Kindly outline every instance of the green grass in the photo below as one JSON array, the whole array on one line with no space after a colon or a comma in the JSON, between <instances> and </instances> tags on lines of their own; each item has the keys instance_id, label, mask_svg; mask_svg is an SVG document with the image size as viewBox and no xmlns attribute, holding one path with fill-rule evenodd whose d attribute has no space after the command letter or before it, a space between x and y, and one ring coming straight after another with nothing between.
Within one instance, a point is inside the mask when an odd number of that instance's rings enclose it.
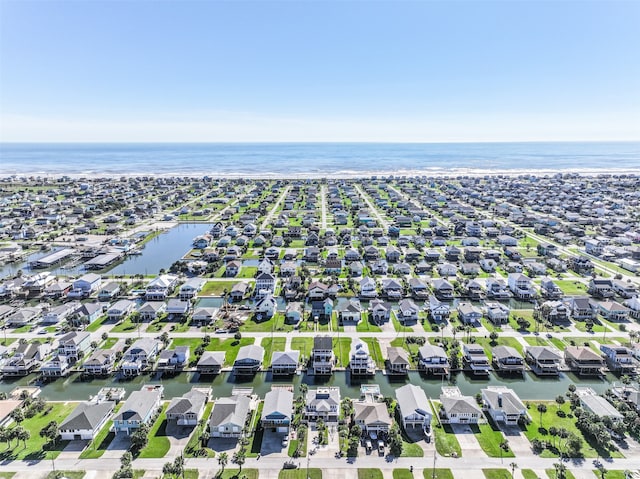
<instances>
[{"instance_id":1,"label":"green grass","mask_svg":"<svg viewBox=\"0 0 640 479\"><path fill-rule=\"evenodd\" d=\"M511 337L498 337L494 345L489 338L480 337L476 337L475 342L483 347L488 357L492 358L491 351L495 346L509 346L516 349L523 356L523 347L517 338Z\"/></svg>"},{"instance_id":2,"label":"green grass","mask_svg":"<svg viewBox=\"0 0 640 479\"><path fill-rule=\"evenodd\" d=\"M376 363L377 368L384 369L385 360L384 360L379 343L377 339L373 337L369 338L362 338L362 341L366 343L369 348L369 352L371 357Z\"/></svg>"},{"instance_id":3,"label":"green grass","mask_svg":"<svg viewBox=\"0 0 640 479\"><path fill-rule=\"evenodd\" d=\"M292 469L284 470L284 469L279 472L278 479L322 479L322 470L318 468L312 468L308 469L304 468L302 469Z\"/></svg>"},{"instance_id":4,"label":"green grass","mask_svg":"<svg viewBox=\"0 0 640 479\"><path fill-rule=\"evenodd\" d=\"M579 281L575 280L560 280L554 279L554 283L562 290L565 295L582 295L586 294L587 286L583 283Z\"/></svg>"},{"instance_id":5,"label":"green grass","mask_svg":"<svg viewBox=\"0 0 640 479\"><path fill-rule=\"evenodd\" d=\"M295 337L297 338L292 338L291 342L291 346L292 350L300 350L301 356L305 358L305 360L309 358L312 352L314 339L309 337Z\"/></svg>"},{"instance_id":6,"label":"green grass","mask_svg":"<svg viewBox=\"0 0 640 479\"><path fill-rule=\"evenodd\" d=\"M531 441L535 439L543 441L549 440L553 443L554 438L547 433L549 427L563 428L570 432L575 433L582 441L582 446L581 450L584 457L589 458L601 456L602 457L624 457L619 451L604 451L594 449L585 439L583 435L576 426L576 418L572 416L569 401L559 406L555 401L539 401L530 403L529 414L533 420L524 431L525 436ZM544 449L540 455L541 457L550 458L560 457L552 449ZM542 414L542 426L540 423L540 414L537 410L537 404L544 403L547 407L547 411ZM565 413L565 417L558 416L557 411L561 410Z\"/></svg>"},{"instance_id":7,"label":"green grass","mask_svg":"<svg viewBox=\"0 0 640 479\"><path fill-rule=\"evenodd\" d=\"M450 469L438 468L434 469L430 468L425 468L423 471L423 475L424 479L454 479L453 474Z\"/></svg>"},{"instance_id":8,"label":"green grass","mask_svg":"<svg viewBox=\"0 0 640 479\"><path fill-rule=\"evenodd\" d=\"M391 313L391 318L393 326L396 332L403 333L401 332L406 332L410 333L414 331L411 327L403 326L397 318L396 314L393 310Z\"/></svg>"},{"instance_id":9,"label":"green grass","mask_svg":"<svg viewBox=\"0 0 640 479\"><path fill-rule=\"evenodd\" d=\"M97 319L86 327L86 331L89 332L94 332L98 330L103 324L107 320L107 316L105 314L104 316Z\"/></svg>"},{"instance_id":10,"label":"green grass","mask_svg":"<svg viewBox=\"0 0 640 479\"><path fill-rule=\"evenodd\" d=\"M624 470L608 470L608 471L605 476L606 479L626 479L626 478ZM596 470L593 470L594 475L599 479L601 478L601 474L600 474L599 470L595 469Z\"/></svg>"},{"instance_id":11,"label":"green grass","mask_svg":"<svg viewBox=\"0 0 640 479\"><path fill-rule=\"evenodd\" d=\"M441 455L446 457L450 456L455 452L459 458L462 454L460 445L451 427L447 425L443 425L442 427L434 427L433 429L435 436L435 444L437 452Z\"/></svg>"},{"instance_id":12,"label":"green grass","mask_svg":"<svg viewBox=\"0 0 640 479\"><path fill-rule=\"evenodd\" d=\"M529 469L523 469L522 468L521 473L524 479L538 479L538 477L536 473L533 470Z\"/></svg>"},{"instance_id":13,"label":"green grass","mask_svg":"<svg viewBox=\"0 0 640 479\"><path fill-rule=\"evenodd\" d=\"M222 296L225 290L228 292L230 292L234 285L240 281L233 281L217 280L215 281L208 281L204 286L200 292L198 296Z\"/></svg>"},{"instance_id":14,"label":"green grass","mask_svg":"<svg viewBox=\"0 0 640 479\"><path fill-rule=\"evenodd\" d=\"M511 474L509 470L505 469L481 469L486 479L511 479Z\"/></svg>"},{"instance_id":15,"label":"green grass","mask_svg":"<svg viewBox=\"0 0 640 479\"><path fill-rule=\"evenodd\" d=\"M136 322L132 321L131 316L128 317L114 326L111 330L111 332L116 333L124 333L129 332L136 331L139 326L141 330L146 327L146 323L143 321Z\"/></svg>"},{"instance_id":16,"label":"green grass","mask_svg":"<svg viewBox=\"0 0 640 479\"><path fill-rule=\"evenodd\" d=\"M18 443L14 440L11 444L11 448L3 450L0 454L0 459L5 460L26 460L49 459L57 457L62 450L66 447L69 441L58 441L53 449L45 450L44 447L48 440L39 435L40 430L44 428L50 421L54 420L61 422L74 410L78 403L70 402L64 403L48 403L44 411L35 415L34 417L24 420L20 425L30 433L31 437L27 442L25 448L22 442ZM50 412L46 412L49 406L53 406Z\"/></svg>"},{"instance_id":17,"label":"green grass","mask_svg":"<svg viewBox=\"0 0 640 479\"><path fill-rule=\"evenodd\" d=\"M529 345L536 346L549 346L550 342L542 337L538 336L527 336L523 338Z\"/></svg>"},{"instance_id":18,"label":"green grass","mask_svg":"<svg viewBox=\"0 0 640 479\"><path fill-rule=\"evenodd\" d=\"M208 427L208 419L214 403L210 402L206 404L202 417L205 422L202 426L198 425L192 433L187 445L184 450L184 457L196 457L195 452L201 449L201 445L200 436L204 429ZM208 448L204 448L207 458L211 458L215 457L215 451Z\"/></svg>"},{"instance_id":19,"label":"green grass","mask_svg":"<svg viewBox=\"0 0 640 479\"><path fill-rule=\"evenodd\" d=\"M247 453L247 457L257 457L260 452L262 443L263 435L263 429L258 427L264 405L264 401L260 401L252 415L251 422L249 428L250 431L253 431L253 434L250 438L250 442L249 447Z\"/></svg>"},{"instance_id":20,"label":"green grass","mask_svg":"<svg viewBox=\"0 0 640 479\"><path fill-rule=\"evenodd\" d=\"M295 328L293 326L285 323L285 316L283 313L277 312L271 319L256 322L254 316L252 316L248 319L240 326L240 330L244 332L261 332L284 331L291 331Z\"/></svg>"},{"instance_id":21,"label":"green grass","mask_svg":"<svg viewBox=\"0 0 640 479\"><path fill-rule=\"evenodd\" d=\"M140 451L139 458L161 458L166 455L170 448L170 442L166 435L166 425L167 427L166 410L169 403L165 403L162 408L162 411L154 423L149 433L149 438L147 446Z\"/></svg>"},{"instance_id":22,"label":"green grass","mask_svg":"<svg viewBox=\"0 0 640 479\"><path fill-rule=\"evenodd\" d=\"M57 470L56 472L52 471L47 474L46 479L56 479L57 476L56 473L61 473L63 477L70 479L82 479L85 475L87 471L61 471Z\"/></svg>"},{"instance_id":23,"label":"green grass","mask_svg":"<svg viewBox=\"0 0 640 479\"><path fill-rule=\"evenodd\" d=\"M394 469L393 472L393 479L413 479L413 473L408 469Z\"/></svg>"},{"instance_id":24,"label":"green grass","mask_svg":"<svg viewBox=\"0 0 640 479\"><path fill-rule=\"evenodd\" d=\"M419 444L410 442L403 440L403 445L402 450L401 457L424 457L424 452L422 448Z\"/></svg>"},{"instance_id":25,"label":"green grass","mask_svg":"<svg viewBox=\"0 0 640 479\"><path fill-rule=\"evenodd\" d=\"M3 471L4 472L0 472L0 479L11 479L16 473L17 472L13 472Z\"/></svg>"},{"instance_id":26,"label":"green grass","mask_svg":"<svg viewBox=\"0 0 640 479\"><path fill-rule=\"evenodd\" d=\"M265 352L263 364L264 369L268 368L271 364L272 356L273 351L285 351L286 337L276 337L272 338L268 338L263 338L260 345L264 348Z\"/></svg>"},{"instance_id":27,"label":"green grass","mask_svg":"<svg viewBox=\"0 0 640 479\"><path fill-rule=\"evenodd\" d=\"M115 436L115 433L109 431L113 421L109 419L91 442L80 455L80 459L96 459L102 456ZM120 402L114 409L114 414L118 411L124 403Z\"/></svg>"},{"instance_id":28,"label":"green grass","mask_svg":"<svg viewBox=\"0 0 640 479\"><path fill-rule=\"evenodd\" d=\"M230 366L234 363L238 353L239 348L246 345L250 345L255 342L255 338L242 337L239 341L232 338L225 339L212 337L210 342L204 349L208 351L223 351L226 353L225 360L225 366ZM190 353L193 357L195 349L203 342L200 338L175 338L172 343L172 347L181 346L190 346Z\"/></svg>"},{"instance_id":29,"label":"green grass","mask_svg":"<svg viewBox=\"0 0 640 479\"><path fill-rule=\"evenodd\" d=\"M358 468L358 479L383 479L383 475L381 469L369 468Z\"/></svg>"},{"instance_id":30,"label":"green grass","mask_svg":"<svg viewBox=\"0 0 640 479\"><path fill-rule=\"evenodd\" d=\"M337 359L337 367L345 368L349 362L350 352L351 338L345 337L339 337L341 338L333 337L333 350L335 355Z\"/></svg>"},{"instance_id":31,"label":"green grass","mask_svg":"<svg viewBox=\"0 0 640 479\"><path fill-rule=\"evenodd\" d=\"M223 473L219 473L214 476L215 479L238 479L243 476L246 476L246 479L258 479L259 475L258 469L247 469L243 468L240 477L240 469L236 468L230 469L225 469Z\"/></svg>"},{"instance_id":32,"label":"green grass","mask_svg":"<svg viewBox=\"0 0 640 479\"><path fill-rule=\"evenodd\" d=\"M185 469L184 472L183 479L198 479L199 475L199 471L196 469Z\"/></svg>"},{"instance_id":33,"label":"green grass","mask_svg":"<svg viewBox=\"0 0 640 479\"><path fill-rule=\"evenodd\" d=\"M361 320L356 327L356 332L381 332L381 328L375 324L370 321L371 315L368 313L364 313Z\"/></svg>"},{"instance_id":34,"label":"green grass","mask_svg":"<svg viewBox=\"0 0 640 479\"><path fill-rule=\"evenodd\" d=\"M557 475L555 469L546 469L545 471L547 475L550 479L557 479L562 476ZM564 474L564 479L575 479L575 476L567 469Z\"/></svg>"},{"instance_id":35,"label":"green grass","mask_svg":"<svg viewBox=\"0 0 640 479\"><path fill-rule=\"evenodd\" d=\"M472 426L472 429L477 440L484 452L490 457L514 457L514 453L510 450L505 452L500 446L500 444L504 439L502 432L497 427L493 428L490 424L481 424L477 426Z\"/></svg>"}]
</instances>

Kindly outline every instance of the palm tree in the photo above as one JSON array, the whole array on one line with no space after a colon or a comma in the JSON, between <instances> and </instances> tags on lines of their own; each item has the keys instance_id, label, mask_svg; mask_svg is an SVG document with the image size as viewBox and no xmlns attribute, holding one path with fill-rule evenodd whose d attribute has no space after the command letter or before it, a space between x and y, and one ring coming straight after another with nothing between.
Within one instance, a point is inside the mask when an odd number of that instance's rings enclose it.
<instances>
[{"instance_id":1,"label":"palm tree","mask_svg":"<svg viewBox=\"0 0 640 479\"><path fill-rule=\"evenodd\" d=\"M514 462L513 462L509 464L509 465L511 469L511 478L514 479L515 468L516 469L518 467L516 463Z\"/></svg>"},{"instance_id":2,"label":"palm tree","mask_svg":"<svg viewBox=\"0 0 640 479\"><path fill-rule=\"evenodd\" d=\"M226 452L222 452L218 457L218 463L221 468L221 473L223 473L226 466L228 462L228 455Z\"/></svg>"},{"instance_id":3,"label":"palm tree","mask_svg":"<svg viewBox=\"0 0 640 479\"><path fill-rule=\"evenodd\" d=\"M541 403L537 405L537 410L540 414L540 428L542 428L542 417L543 413L546 413L547 409L546 405Z\"/></svg>"},{"instance_id":4,"label":"palm tree","mask_svg":"<svg viewBox=\"0 0 640 479\"><path fill-rule=\"evenodd\" d=\"M21 426L18 426L20 427L15 428L15 432L16 438L18 442L21 441L23 442L23 448L26 448L26 441L30 439L31 435L29 431L25 429Z\"/></svg>"},{"instance_id":5,"label":"palm tree","mask_svg":"<svg viewBox=\"0 0 640 479\"><path fill-rule=\"evenodd\" d=\"M566 471L566 467L564 464L560 463L555 463L553 464L556 474L556 479L566 479L565 473Z\"/></svg>"},{"instance_id":6,"label":"palm tree","mask_svg":"<svg viewBox=\"0 0 640 479\"><path fill-rule=\"evenodd\" d=\"M241 449L234 453L231 461L239 466L239 475L242 469L242 465L245 463L246 457L246 451L243 447Z\"/></svg>"}]
</instances>

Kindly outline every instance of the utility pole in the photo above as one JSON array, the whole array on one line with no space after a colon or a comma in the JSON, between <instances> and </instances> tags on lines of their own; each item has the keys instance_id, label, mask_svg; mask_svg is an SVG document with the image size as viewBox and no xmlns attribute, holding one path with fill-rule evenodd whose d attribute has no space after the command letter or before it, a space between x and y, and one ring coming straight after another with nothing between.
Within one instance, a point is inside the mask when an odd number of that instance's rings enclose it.
<instances>
[{"instance_id":1,"label":"utility pole","mask_svg":"<svg viewBox=\"0 0 640 479\"><path fill-rule=\"evenodd\" d=\"M436 460L437 456L436 455L436 451L434 450L433 464L432 471L432 479L435 479L436 475Z\"/></svg>"}]
</instances>

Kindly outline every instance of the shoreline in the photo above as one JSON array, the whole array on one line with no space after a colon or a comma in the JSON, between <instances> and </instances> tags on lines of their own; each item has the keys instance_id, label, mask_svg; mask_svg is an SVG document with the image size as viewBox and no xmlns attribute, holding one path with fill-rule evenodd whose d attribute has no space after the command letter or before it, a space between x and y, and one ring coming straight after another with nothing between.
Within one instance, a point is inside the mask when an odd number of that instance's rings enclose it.
<instances>
[{"instance_id":1,"label":"shoreline","mask_svg":"<svg viewBox=\"0 0 640 479\"><path fill-rule=\"evenodd\" d=\"M166 178L185 177L189 178L206 177L223 180L244 179L257 180L352 179L354 180L391 177L396 178L405 177L409 178L426 177L440 178L454 176L482 177L487 176L494 177L501 176L514 177L525 176L542 177L560 174L565 175L574 175L590 177L605 176L640 176L638 169L624 168L584 168L580 169L572 168L544 169L507 169L451 168L432 167L432 168L409 170L378 170L364 171L344 170L327 173L312 171L302 173L268 172L264 173L235 172L223 173L212 171L180 171L156 173L142 172L118 172L106 170L102 171L78 173L52 172L37 171L28 173L12 172L0 172L0 179L38 177L48 179L68 178L73 179L105 179L115 177L136 178L149 177Z\"/></svg>"}]
</instances>

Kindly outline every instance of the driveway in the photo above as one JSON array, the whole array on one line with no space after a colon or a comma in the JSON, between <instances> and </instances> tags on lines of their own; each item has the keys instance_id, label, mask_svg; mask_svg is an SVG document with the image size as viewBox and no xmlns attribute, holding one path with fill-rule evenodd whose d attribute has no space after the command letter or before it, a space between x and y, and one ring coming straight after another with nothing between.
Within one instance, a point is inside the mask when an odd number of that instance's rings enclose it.
<instances>
[{"instance_id":1,"label":"driveway","mask_svg":"<svg viewBox=\"0 0 640 479\"><path fill-rule=\"evenodd\" d=\"M115 458L120 459L123 453L129 450L131 444L130 441L130 437L123 433L119 433L121 434L116 434L104 453L102 457L105 458Z\"/></svg>"},{"instance_id":2,"label":"driveway","mask_svg":"<svg viewBox=\"0 0 640 479\"><path fill-rule=\"evenodd\" d=\"M287 433L275 432L269 428L264 430L260 454L263 456L281 457L285 458L288 457L288 446L284 447L282 445L283 438L287 436Z\"/></svg>"},{"instance_id":3,"label":"driveway","mask_svg":"<svg viewBox=\"0 0 640 479\"><path fill-rule=\"evenodd\" d=\"M453 424L452 428L461 447L462 453L462 457L487 457L485 453L482 449L470 426L469 425Z\"/></svg>"},{"instance_id":4,"label":"driveway","mask_svg":"<svg viewBox=\"0 0 640 479\"><path fill-rule=\"evenodd\" d=\"M527 455L525 454L533 455L530 442L522 432L518 426L503 426L501 429L505 437L509 442L509 446L516 456Z\"/></svg>"}]
</instances>

